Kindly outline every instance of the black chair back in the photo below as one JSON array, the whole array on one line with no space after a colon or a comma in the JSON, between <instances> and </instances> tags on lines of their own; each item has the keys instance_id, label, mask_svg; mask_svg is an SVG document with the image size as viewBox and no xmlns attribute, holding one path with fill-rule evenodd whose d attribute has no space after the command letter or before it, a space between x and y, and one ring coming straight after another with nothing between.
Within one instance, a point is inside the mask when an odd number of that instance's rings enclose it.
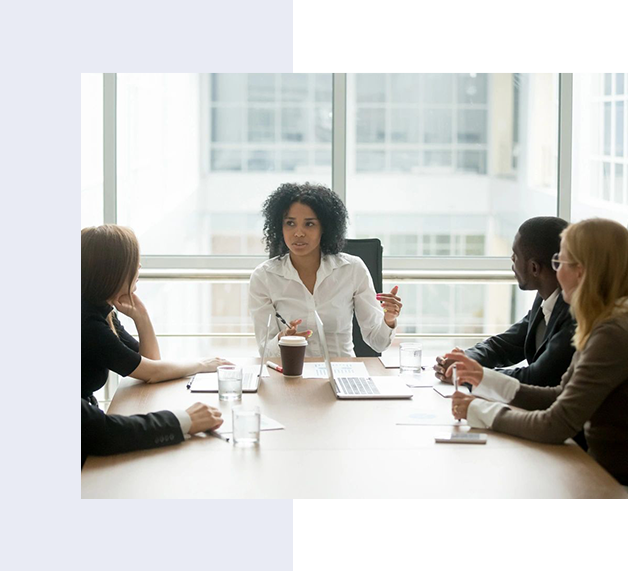
<instances>
[{"instance_id":1,"label":"black chair back","mask_svg":"<svg viewBox=\"0 0 628 571\"><path fill-rule=\"evenodd\" d=\"M383 250L380 239L375 238L370 238L366 239L348 239L343 249L345 253L359 257L363 260L371 275L376 292L382 292L383 284L383 279L382 275L383 265L382 258L383 254ZM353 336L354 350L357 357L377 357L381 355L366 344L362 337L359 325L354 314L353 321Z\"/></svg>"}]
</instances>

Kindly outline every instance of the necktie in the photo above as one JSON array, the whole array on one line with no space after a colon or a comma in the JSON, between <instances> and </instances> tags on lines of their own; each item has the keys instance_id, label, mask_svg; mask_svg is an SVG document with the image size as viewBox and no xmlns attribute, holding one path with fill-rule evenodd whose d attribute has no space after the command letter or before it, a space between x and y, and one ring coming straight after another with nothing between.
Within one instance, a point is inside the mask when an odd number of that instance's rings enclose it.
<instances>
[{"instance_id":1,"label":"necktie","mask_svg":"<svg viewBox=\"0 0 628 571\"><path fill-rule=\"evenodd\" d=\"M535 334L535 340L536 344L535 345L537 351L543 341L544 337L547 327L544 316L541 309L542 316L537 326Z\"/></svg>"}]
</instances>

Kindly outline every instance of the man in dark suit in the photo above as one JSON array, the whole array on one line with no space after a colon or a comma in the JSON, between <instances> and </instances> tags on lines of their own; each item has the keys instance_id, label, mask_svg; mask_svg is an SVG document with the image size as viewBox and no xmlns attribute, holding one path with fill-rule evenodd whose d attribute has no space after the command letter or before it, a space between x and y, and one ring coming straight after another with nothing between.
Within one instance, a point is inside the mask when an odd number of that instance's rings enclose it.
<instances>
[{"instance_id":1,"label":"man in dark suit","mask_svg":"<svg viewBox=\"0 0 628 571\"><path fill-rule=\"evenodd\" d=\"M88 455L107 455L166 446L182 442L186 435L218 428L223 423L220 410L201 403L196 403L184 411L162 411L141 415L124 416L120 415L107 415L94 404L90 403L87 399L81 398L81 435L82 467Z\"/></svg>"},{"instance_id":2,"label":"man in dark suit","mask_svg":"<svg viewBox=\"0 0 628 571\"><path fill-rule=\"evenodd\" d=\"M560 248L560 234L568 224L564 220L554 217L537 217L528 220L521 225L513 243L512 268L521 290L536 290L538 294L531 309L526 316L503 333L491 337L466 350L466 354L487 368L504 368L501 372L516 378L522 383L540 386L557 386L571 361L574 350L571 342L575 328L575 323L569 311L569 306L563 299L556 275L551 265L551 258ZM451 363L437 356L436 377L450 383L451 377L445 379L445 372ZM526 359L527 365L515 366Z\"/></svg>"}]
</instances>

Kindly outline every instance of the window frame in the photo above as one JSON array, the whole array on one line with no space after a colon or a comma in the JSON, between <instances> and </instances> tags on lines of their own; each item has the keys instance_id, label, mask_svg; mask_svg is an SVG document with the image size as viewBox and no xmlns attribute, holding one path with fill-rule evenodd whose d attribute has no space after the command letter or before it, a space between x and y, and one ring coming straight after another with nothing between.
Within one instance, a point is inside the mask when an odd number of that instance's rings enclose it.
<instances>
[{"instance_id":1,"label":"window frame","mask_svg":"<svg viewBox=\"0 0 628 571\"><path fill-rule=\"evenodd\" d=\"M383 265L385 279L443 279L498 280L513 279L510 257L458 257L454 256L434 257L412 256L398 257L384 256ZM266 258L261 256L168 256L143 255L141 277L160 276L164 279L183 277L205 279L209 276L242 279ZM573 96L573 73L559 73L558 146L558 185L556 214L567 221L571 220L571 191ZM116 130L117 114L116 103L117 73L103 73L103 162L104 166L103 215L104 223L117 223L117 199ZM332 188L346 204L347 144L347 73L333 73L332 108L333 113L332 134Z\"/></svg>"}]
</instances>

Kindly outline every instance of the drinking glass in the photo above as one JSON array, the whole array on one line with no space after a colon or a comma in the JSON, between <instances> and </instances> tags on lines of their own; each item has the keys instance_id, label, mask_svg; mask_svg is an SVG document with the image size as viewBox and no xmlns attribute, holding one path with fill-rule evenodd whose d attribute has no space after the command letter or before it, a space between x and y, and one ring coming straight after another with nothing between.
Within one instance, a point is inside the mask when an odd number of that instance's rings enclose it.
<instances>
[{"instance_id":1,"label":"drinking glass","mask_svg":"<svg viewBox=\"0 0 628 571\"><path fill-rule=\"evenodd\" d=\"M243 375L241 367L233 365L226 365L217 367L219 399L221 401L226 401L241 400L242 396L242 381Z\"/></svg>"},{"instance_id":2,"label":"drinking glass","mask_svg":"<svg viewBox=\"0 0 628 571\"><path fill-rule=\"evenodd\" d=\"M236 406L232 408L232 423L234 444L241 446L254 446L260 443L260 434L261 416L259 406Z\"/></svg>"}]
</instances>

